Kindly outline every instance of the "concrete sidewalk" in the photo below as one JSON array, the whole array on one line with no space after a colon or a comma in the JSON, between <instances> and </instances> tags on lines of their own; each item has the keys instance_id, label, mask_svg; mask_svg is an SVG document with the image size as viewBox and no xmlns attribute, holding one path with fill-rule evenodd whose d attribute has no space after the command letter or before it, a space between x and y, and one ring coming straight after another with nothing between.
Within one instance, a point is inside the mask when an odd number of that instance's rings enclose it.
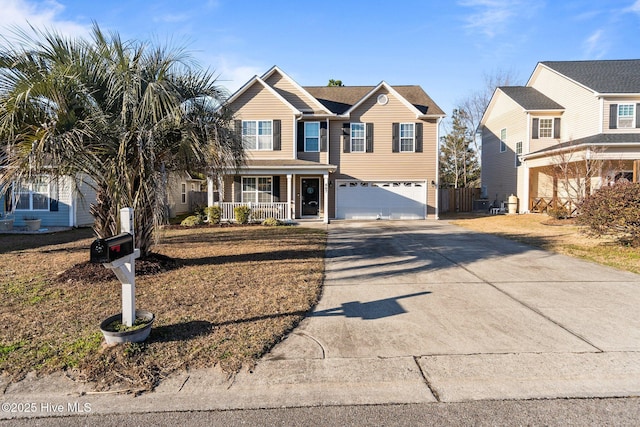
<instances>
[{"instance_id":1,"label":"concrete sidewalk","mask_svg":"<svg viewBox=\"0 0 640 427\"><path fill-rule=\"evenodd\" d=\"M78 407L90 408L91 413L149 412L158 411L264 408L325 405L450 402L497 399L640 396L640 319L636 312L640 302L640 276L540 250L492 236L479 234L449 225L446 221L420 221L412 222L335 222L329 226L324 295L315 310L293 333L266 356L252 372L242 372L231 380L215 369L186 372L163 381L155 391L138 397L114 394L90 394L90 389L59 377L26 380L9 386L2 402L35 402L35 414L0 413L0 417L52 415L50 405L69 416Z\"/></svg>"}]
</instances>

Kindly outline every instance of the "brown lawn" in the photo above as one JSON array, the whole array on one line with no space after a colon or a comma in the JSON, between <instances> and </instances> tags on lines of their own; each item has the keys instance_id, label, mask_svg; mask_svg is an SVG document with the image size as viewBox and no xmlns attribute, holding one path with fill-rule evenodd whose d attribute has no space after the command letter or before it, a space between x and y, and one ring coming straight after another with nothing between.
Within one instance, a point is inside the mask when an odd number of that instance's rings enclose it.
<instances>
[{"instance_id":1,"label":"brown lawn","mask_svg":"<svg viewBox=\"0 0 640 427\"><path fill-rule=\"evenodd\" d=\"M126 388L136 391L152 389L163 378L178 369L219 366L230 375L245 367L250 368L256 360L284 337L318 301L322 285L326 236L325 231L293 227L250 227L232 227L170 228L163 231L162 243L154 247L154 252L174 258L178 267L136 277L137 308L154 312L156 319L151 334L145 343L105 347L99 327L101 320L121 311L121 288L113 273L99 265L87 268L88 249L93 238L90 230L84 229L49 235L0 235L0 285L3 301L0 311L0 370L16 381L32 370L40 374L63 370L72 378L94 382L97 389Z\"/></svg>"}]
</instances>

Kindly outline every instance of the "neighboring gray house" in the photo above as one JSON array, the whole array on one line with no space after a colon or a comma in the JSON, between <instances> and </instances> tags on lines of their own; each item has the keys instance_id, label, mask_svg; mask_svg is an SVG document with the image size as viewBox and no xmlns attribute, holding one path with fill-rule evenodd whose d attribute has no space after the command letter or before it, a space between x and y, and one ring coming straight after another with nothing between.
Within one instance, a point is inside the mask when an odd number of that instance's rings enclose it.
<instances>
[{"instance_id":1,"label":"neighboring gray house","mask_svg":"<svg viewBox=\"0 0 640 427\"><path fill-rule=\"evenodd\" d=\"M601 60L597 61L552 61L538 63L525 86L500 87L496 89L480 123L482 139L482 192L491 200L504 203L512 193L519 197L519 212L542 211L554 204L567 205L569 199L576 199L577 192L583 195L621 179L637 182L640 178L640 60ZM574 175L564 179L558 179L558 166L570 164ZM597 173L586 172L591 165L597 165Z\"/></svg>"}]
</instances>

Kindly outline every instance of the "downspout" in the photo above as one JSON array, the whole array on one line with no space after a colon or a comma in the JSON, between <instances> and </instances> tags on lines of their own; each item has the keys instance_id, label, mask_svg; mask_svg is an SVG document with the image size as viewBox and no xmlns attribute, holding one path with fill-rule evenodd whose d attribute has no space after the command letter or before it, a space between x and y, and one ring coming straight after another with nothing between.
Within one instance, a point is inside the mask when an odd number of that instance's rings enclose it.
<instances>
[{"instance_id":1,"label":"downspout","mask_svg":"<svg viewBox=\"0 0 640 427\"><path fill-rule=\"evenodd\" d=\"M440 149L439 151L440 139L440 126L442 121L442 117L437 118L436 135L436 157L435 180L435 219L439 221L439 172L440 164L439 157ZM429 188L429 183L428 181L426 187Z\"/></svg>"}]
</instances>

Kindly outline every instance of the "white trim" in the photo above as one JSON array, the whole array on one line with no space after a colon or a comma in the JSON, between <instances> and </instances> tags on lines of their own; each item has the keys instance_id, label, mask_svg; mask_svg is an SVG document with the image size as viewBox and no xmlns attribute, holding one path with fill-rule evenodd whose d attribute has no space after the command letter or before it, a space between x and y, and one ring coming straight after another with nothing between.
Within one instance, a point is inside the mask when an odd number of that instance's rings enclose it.
<instances>
[{"instance_id":1,"label":"white trim","mask_svg":"<svg viewBox=\"0 0 640 427\"><path fill-rule=\"evenodd\" d=\"M320 206L324 204L324 200L320 197L324 192L321 193L321 189L322 181L320 176L314 175L299 175L298 177L300 184L300 191L296 202L299 203L300 209L300 218L320 218ZM303 215L302 194L302 180L305 179L309 180L311 179L318 180L318 215Z\"/></svg>"},{"instance_id":2,"label":"white trim","mask_svg":"<svg viewBox=\"0 0 640 427\"><path fill-rule=\"evenodd\" d=\"M259 176L257 175L253 176L241 175L241 179L240 183L241 189L240 193L241 197L240 203L273 203L274 176L270 175L264 176ZM250 193L249 191L244 191L244 179L255 179L255 191L251 192L256 194L256 201L244 201L244 193ZM270 190L269 194L270 196L270 200L265 202L259 200L259 196L261 193L266 194L266 192L262 192L258 189L260 184L259 182L260 178L266 178L270 180Z\"/></svg>"},{"instance_id":3,"label":"white trim","mask_svg":"<svg viewBox=\"0 0 640 427\"><path fill-rule=\"evenodd\" d=\"M293 210L292 192L293 188L292 187L292 180L293 176L292 174L288 174L286 175L287 179L287 206L288 204L287 213L287 220L292 220L292 208Z\"/></svg>"},{"instance_id":4,"label":"white trim","mask_svg":"<svg viewBox=\"0 0 640 427\"><path fill-rule=\"evenodd\" d=\"M324 197L323 204L323 211L324 215L323 222L326 224L330 223L329 222L329 175L325 173L324 175L323 173L323 199Z\"/></svg>"},{"instance_id":5,"label":"white trim","mask_svg":"<svg viewBox=\"0 0 640 427\"><path fill-rule=\"evenodd\" d=\"M356 109L360 107L365 101L382 88L384 88L403 104L411 111L415 113L416 119L420 118L424 116L414 105L409 102L402 96L391 86L384 81L382 81L373 89L366 94L356 103L342 115L348 116Z\"/></svg>"},{"instance_id":6,"label":"white trim","mask_svg":"<svg viewBox=\"0 0 640 427\"><path fill-rule=\"evenodd\" d=\"M500 133L499 144L500 142L499 149L499 153L503 153L507 151L507 145L508 147L506 140L508 136L507 132L507 128L505 127L506 128L501 128ZM502 136L503 130L505 135L504 142ZM504 149L503 151L503 147L504 145Z\"/></svg>"},{"instance_id":7,"label":"white trim","mask_svg":"<svg viewBox=\"0 0 640 427\"><path fill-rule=\"evenodd\" d=\"M266 89L273 95L289 108L297 115L302 115L302 112L294 106L270 86L259 77L255 76L246 83L227 100L225 102L226 105L231 104L241 95L249 89L253 84L258 83L262 85Z\"/></svg>"},{"instance_id":8,"label":"white trim","mask_svg":"<svg viewBox=\"0 0 640 427\"><path fill-rule=\"evenodd\" d=\"M349 153L365 153L366 151L366 143L367 139L366 128L366 123L364 122L350 122L350 133L349 137L350 137L349 143L350 141ZM353 139L354 141L353 134L353 127L354 123L356 125L362 125L363 129L364 135L362 139L363 144L362 145L362 150L354 150L353 147Z\"/></svg>"},{"instance_id":9,"label":"white trim","mask_svg":"<svg viewBox=\"0 0 640 427\"><path fill-rule=\"evenodd\" d=\"M255 144L256 148L252 148L252 149L244 147L245 143L243 138L243 142L242 140L243 148L247 151L274 151L273 147L274 145L274 129L273 120L267 119L262 119L246 120L242 119L241 122L241 137L244 138L244 122L255 122L256 126L255 127L256 132L254 136L255 136ZM270 123L271 134L270 135L271 141L270 148L259 148L259 123L263 123L268 122Z\"/></svg>"},{"instance_id":10,"label":"white trim","mask_svg":"<svg viewBox=\"0 0 640 427\"><path fill-rule=\"evenodd\" d=\"M442 121L442 117L437 120L436 133L436 169L435 167L436 175L435 181L436 185L434 190L435 192L435 219L439 219L439 181L440 159L440 143L439 145L440 137L440 126ZM428 191L427 193L427 201L425 209L426 209L426 213L425 218L428 218Z\"/></svg>"},{"instance_id":11,"label":"white trim","mask_svg":"<svg viewBox=\"0 0 640 427\"><path fill-rule=\"evenodd\" d=\"M261 77L263 81L269 78L273 73L277 72L283 77L289 81L294 87L300 91L314 104L320 109L318 110L324 111L330 116L335 116L335 114L330 111L314 97L293 79L283 71L275 64L271 69L264 73Z\"/></svg>"},{"instance_id":12,"label":"white trim","mask_svg":"<svg viewBox=\"0 0 640 427\"><path fill-rule=\"evenodd\" d=\"M628 103L618 103L617 106L617 124L616 122L617 129L632 129L636 128L636 103L630 103L626 102ZM631 119L631 125L629 126L620 126L620 108L623 106L631 106L632 110Z\"/></svg>"},{"instance_id":13,"label":"white trim","mask_svg":"<svg viewBox=\"0 0 640 427\"><path fill-rule=\"evenodd\" d=\"M321 148L321 122L319 121L304 121L303 124L303 128L304 148L304 152L307 153L319 153ZM307 124L317 124L318 126L317 146L317 150L308 150L307 147Z\"/></svg>"}]
</instances>

